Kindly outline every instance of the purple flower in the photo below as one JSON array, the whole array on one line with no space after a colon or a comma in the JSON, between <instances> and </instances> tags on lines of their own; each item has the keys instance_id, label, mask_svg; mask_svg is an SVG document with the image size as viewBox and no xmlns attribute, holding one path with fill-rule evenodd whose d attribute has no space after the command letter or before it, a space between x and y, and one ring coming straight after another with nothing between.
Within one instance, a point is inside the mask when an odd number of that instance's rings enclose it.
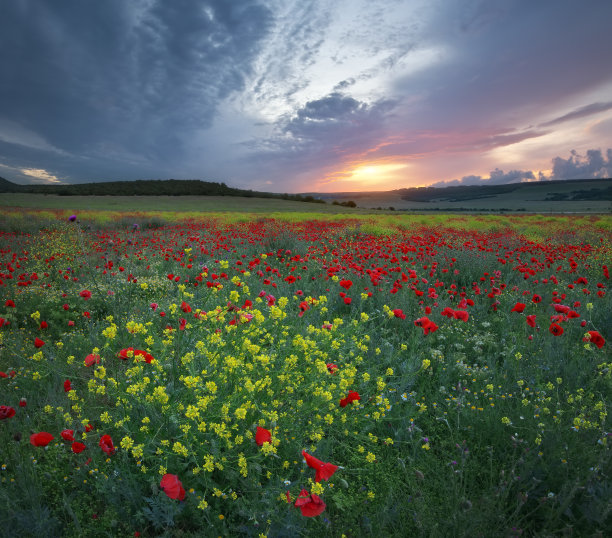
<instances>
[{"instance_id":1,"label":"purple flower","mask_svg":"<svg viewBox=\"0 0 612 538\"><path fill-rule=\"evenodd\" d=\"M68 220L71 222L72 222L76 221L77 217L76 215L71 215Z\"/></svg>"}]
</instances>

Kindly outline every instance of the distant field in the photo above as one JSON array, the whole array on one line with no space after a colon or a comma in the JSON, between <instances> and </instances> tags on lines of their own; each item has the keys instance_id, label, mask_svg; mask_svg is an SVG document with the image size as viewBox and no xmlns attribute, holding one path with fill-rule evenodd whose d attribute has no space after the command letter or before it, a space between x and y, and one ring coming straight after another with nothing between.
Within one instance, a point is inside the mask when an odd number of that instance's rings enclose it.
<instances>
[{"instance_id":1,"label":"distant field","mask_svg":"<svg viewBox=\"0 0 612 538\"><path fill-rule=\"evenodd\" d=\"M549 186L544 184L528 191L529 198L525 199L525 192L521 190L488 197L457 201L442 199L426 202L404 201L399 193L390 192L368 193L349 193L328 198L326 204L309 203L267 198L219 196L64 196L38 194L0 193L0 208L26 208L37 209L95 211L143 212L150 211L173 212L239 212L268 214L274 212L300 212L330 214L351 214L388 213L391 206L396 210L420 213L441 212L510 212L543 213L576 213L607 214L612 213L612 203L609 199L591 200L546 200L552 195L558 195L577 187L569 185L555 188L553 192ZM331 204L334 199L338 201L354 200L359 207L353 208Z\"/></svg>"},{"instance_id":2,"label":"distant field","mask_svg":"<svg viewBox=\"0 0 612 538\"><path fill-rule=\"evenodd\" d=\"M91 210L126 211L199 212L238 212L242 211L250 213L294 212L340 213L361 212L355 209L329 204L297 202L277 199L222 196L63 196L38 194L2 193L0 197L0 207L9 207L42 209Z\"/></svg>"}]
</instances>

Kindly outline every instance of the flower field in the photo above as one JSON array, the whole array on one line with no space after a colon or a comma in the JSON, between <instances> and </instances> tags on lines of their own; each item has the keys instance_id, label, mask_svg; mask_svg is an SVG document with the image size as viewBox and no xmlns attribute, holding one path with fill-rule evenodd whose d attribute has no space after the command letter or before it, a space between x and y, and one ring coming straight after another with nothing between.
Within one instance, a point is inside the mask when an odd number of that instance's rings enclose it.
<instances>
[{"instance_id":1,"label":"flower field","mask_svg":"<svg viewBox=\"0 0 612 538\"><path fill-rule=\"evenodd\" d=\"M130 224L127 214L115 226L96 217L47 212L39 225L0 233L0 524L12 536L512 536L599 535L612 525L610 433L612 309L609 274L612 261L610 219L593 217L577 225L570 217L530 218L531 233L517 229L517 221L464 217L461 225L377 221L375 217L315 219L253 217L231 220L218 217Z\"/></svg>"}]
</instances>

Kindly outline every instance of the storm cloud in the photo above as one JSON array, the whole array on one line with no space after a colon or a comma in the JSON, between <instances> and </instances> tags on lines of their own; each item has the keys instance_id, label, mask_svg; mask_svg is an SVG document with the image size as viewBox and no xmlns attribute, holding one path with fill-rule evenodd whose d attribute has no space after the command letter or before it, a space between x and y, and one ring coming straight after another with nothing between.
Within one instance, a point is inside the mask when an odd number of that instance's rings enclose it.
<instances>
[{"instance_id":1,"label":"storm cloud","mask_svg":"<svg viewBox=\"0 0 612 538\"><path fill-rule=\"evenodd\" d=\"M65 0L60 1L18 0L2 3L0 61L4 71L0 80L0 173L9 180L75 183L96 180L197 177L246 188L297 192L346 188L354 170L381 165L381 176L370 175L380 188L382 176L390 188L421 185L462 176L468 181L530 181L553 155L566 155L572 147L578 153L554 162L552 176L609 173L609 155L591 155L590 148L612 147L612 78L608 21L612 18L612 3L600 0L578 5L573 0L497 2L434 0L231 0L130 0ZM367 183L350 185L367 191ZM482 170L495 171L486 178Z\"/></svg>"}]
</instances>

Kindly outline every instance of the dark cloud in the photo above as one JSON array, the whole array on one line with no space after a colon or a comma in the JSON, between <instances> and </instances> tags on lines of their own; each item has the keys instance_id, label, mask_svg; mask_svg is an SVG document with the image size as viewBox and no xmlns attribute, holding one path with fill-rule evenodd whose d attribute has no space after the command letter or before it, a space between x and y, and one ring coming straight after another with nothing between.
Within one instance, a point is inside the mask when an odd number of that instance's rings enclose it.
<instances>
[{"instance_id":1,"label":"dark cloud","mask_svg":"<svg viewBox=\"0 0 612 538\"><path fill-rule=\"evenodd\" d=\"M581 118L606 111L612 109L612 102L600 102L596 103L593 103L579 108L562 116L541 124L544 127L555 125L571 120Z\"/></svg>"},{"instance_id":2,"label":"dark cloud","mask_svg":"<svg viewBox=\"0 0 612 538\"><path fill-rule=\"evenodd\" d=\"M568 160L558 156L552 159L552 174L547 175L540 171L537 175L537 181L558 180L581 179L612 178L612 148L608 148L605 157L600 149L589 149L584 157L572 149ZM433 183L431 187L441 187L465 185L497 185L536 180L536 175L533 171L513 170L506 173L497 168L490 172L489 178L476 175L469 175L458 179Z\"/></svg>"},{"instance_id":3,"label":"dark cloud","mask_svg":"<svg viewBox=\"0 0 612 538\"><path fill-rule=\"evenodd\" d=\"M555 157L552 161L553 167L550 179L581 179L612 178L612 149L607 149L605 157L600 149L589 149L583 157L575 151L572 151L570 156L567 160L560 157Z\"/></svg>"},{"instance_id":4,"label":"dark cloud","mask_svg":"<svg viewBox=\"0 0 612 538\"><path fill-rule=\"evenodd\" d=\"M220 101L233 92L242 89L260 41L268 31L272 18L268 9L251 0L194 2L186 0L125 2L121 0L42 2L34 0L23 0L4 4L0 29L3 36L0 58L5 74L0 85L0 118L18 124L65 152L124 161L126 154L158 164L180 160L182 146L193 130L210 126Z\"/></svg>"},{"instance_id":5,"label":"dark cloud","mask_svg":"<svg viewBox=\"0 0 612 538\"><path fill-rule=\"evenodd\" d=\"M512 170L506 173L502 170L497 168L491 171L489 177L484 177L477 175L471 175L465 176L460 179L436 182L430 186L435 187L462 186L479 185L499 185L513 183L518 183L523 181L536 180L533 171Z\"/></svg>"},{"instance_id":6,"label":"dark cloud","mask_svg":"<svg viewBox=\"0 0 612 538\"><path fill-rule=\"evenodd\" d=\"M420 48L439 48L439 61L430 68L409 75L396 81L395 90L402 95L422 95L423 99L420 107L411 114L412 125L418 128L443 129L456 126L493 125L502 118L516 120L520 118L553 114L571 98L588 89L596 87L612 79L608 55L602 51L610 51L609 22L612 12L612 3L598 0L578 12L574 1L568 0L553 2L488 2L480 0L469 0L461 3L445 2L439 3L421 34ZM543 37L543 29L550 29Z\"/></svg>"}]
</instances>

